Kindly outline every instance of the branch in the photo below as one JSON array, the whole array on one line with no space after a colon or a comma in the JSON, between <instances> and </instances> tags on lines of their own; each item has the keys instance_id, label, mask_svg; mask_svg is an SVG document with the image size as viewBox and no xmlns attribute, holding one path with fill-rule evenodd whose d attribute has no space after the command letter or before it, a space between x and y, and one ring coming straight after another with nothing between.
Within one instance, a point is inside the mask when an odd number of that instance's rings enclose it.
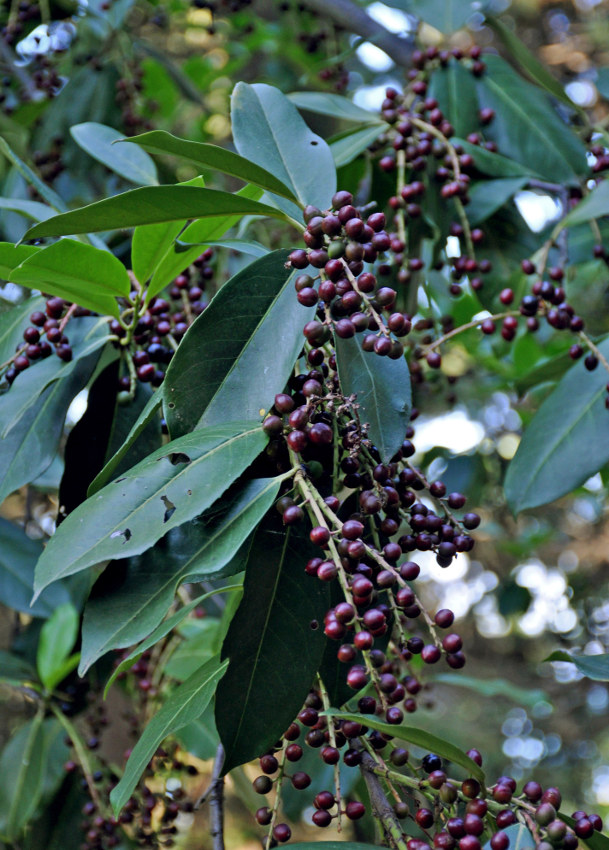
<instances>
[{"instance_id":1,"label":"branch","mask_svg":"<svg viewBox=\"0 0 609 850\"><path fill-rule=\"evenodd\" d=\"M334 23L347 31L355 34L373 43L387 54L397 65L410 67L414 48L410 41L402 38L390 32L351 0L302 0L302 4L311 10L320 13L323 17L332 19Z\"/></svg>"},{"instance_id":2,"label":"branch","mask_svg":"<svg viewBox=\"0 0 609 850\"><path fill-rule=\"evenodd\" d=\"M224 777L220 775L224 763L225 753L222 744L219 744L216 753L211 782L210 806L211 822L211 835L213 843L213 850L224 850L224 837L223 833L224 823L223 801Z\"/></svg>"},{"instance_id":3,"label":"branch","mask_svg":"<svg viewBox=\"0 0 609 850\"><path fill-rule=\"evenodd\" d=\"M388 839L397 850L406 850L406 840L393 808L387 798L380 781L374 772L377 766L371 755L366 750L361 750L362 759L361 766L362 775L366 784L374 815L380 821Z\"/></svg>"}]
</instances>

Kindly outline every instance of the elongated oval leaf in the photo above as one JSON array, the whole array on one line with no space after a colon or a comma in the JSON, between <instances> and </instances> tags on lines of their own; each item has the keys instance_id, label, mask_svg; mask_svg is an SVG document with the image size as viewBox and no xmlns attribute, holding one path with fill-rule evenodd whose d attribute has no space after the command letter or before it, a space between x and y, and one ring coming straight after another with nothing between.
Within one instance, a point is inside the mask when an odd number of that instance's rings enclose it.
<instances>
[{"instance_id":1,"label":"elongated oval leaf","mask_svg":"<svg viewBox=\"0 0 609 850\"><path fill-rule=\"evenodd\" d=\"M283 250L271 253L250 264L225 284L189 329L167 370L162 389L167 422L172 437L180 436L196 428L211 426L235 417L246 419L261 418L272 404L274 396L286 383L302 345L302 329L314 309L304 307L295 300L290 270L285 268L288 252Z\"/></svg>"},{"instance_id":2,"label":"elongated oval leaf","mask_svg":"<svg viewBox=\"0 0 609 850\"><path fill-rule=\"evenodd\" d=\"M173 528L186 522L206 510L250 464L268 440L258 423L234 423L203 429L167 444L87 500L69 515L50 540L36 568L35 592L36 596L48 585L57 579L111 559L137 555L146 550Z\"/></svg>"},{"instance_id":3,"label":"elongated oval leaf","mask_svg":"<svg viewBox=\"0 0 609 850\"><path fill-rule=\"evenodd\" d=\"M41 297L27 299L22 303L15 306L10 309L0 313L0 362L4 362L14 355L17 346L23 343L23 332L28 324L31 312L44 309L45 299ZM0 243L0 266L2 263L5 243Z\"/></svg>"},{"instance_id":4,"label":"elongated oval leaf","mask_svg":"<svg viewBox=\"0 0 609 850\"><path fill-rule=\"evenodd\" d=\"M513 178L481 181L473 185L469 194L470 201L466 209L468 219L471 225L479 224L487 219L503 206L521 189L528 183L528 177L515 177Z\"/></svg>"},{"instance_id":5,"label":"elongated oval leaf","mask_svg":"<svg viewBox=\"0 0 609 850\"><path fill-rule=\"evenodd\" d=\"M142 150L112 143L124 139L124 134L106 125L94 122L87 122L71 126L70 133L77 144L91 156L111 170L123 177L127 180L138 185L158 185L156 168L150 156Z\"/></svg>"},{"instance_id":6,"label":"elongated oval leaf","mask_svg":"<svg viewBox=\"0 0 609 850\"><path fill-rule=\"evenodd\" d=\"M542 177L533 168L502 155L487 150L481 146L472 144L461 138L455 138L453 142L463 148L464 152L472 156L476 169L482 173L492 177L516 177L521 176Z\"/></svg>"},{"instance_id":7,"label":"elongated oval leaf","mask_svg":"<svg viewBox=\"0 0 609 850\"><path fill-rule=\"evenodd\" d=\"M486 136L498 144L499 152L534 169L551 182L576 183L578 176L586 173L587 167L585 148L576 135L568 130L551 106L543 93L516 74L504 60L494 55L486 55L487 71L477 83L481 107L489 107L495 109L495 118L485 131Z\"/></svg>"},{"instance_id":8,"label":"elongated oval leaf","mask_svg":"<svg viewBox=\"0 0 609 850\"><path fill-rule=\"evenodd\" d=\"M361 714L353 714L346 712L327 711L331 716L356 722L363 722L368 727L412 744L448 760L460 766L466 770L469 776L476 778L481 784L485 784L485 774L481 767L472 760L461 750L453 744L423 729L404 725L393 725L379 721L372 717L367 716L363 719Z\"/></svg>"},{"instance_id":9,"label":"elongated oval leaf","mask_svg":"<svg viewBox=\"0 0 609 850\"><path fill-rule=\"evenodd\" d=\"M111 579L110 587L103 576L93 590L84 610L80 672L82 676L93 662L111 649L130 646L150 634L165 616L179 585L196 577L208 579L235 574L242 566L232 562L233 557L275 500L282 478L255 480L232 490L202 516L171 531L151 549L142 555L113 563L107 574Z\"/></svg>"},{"instance_id":10,"label":"elongated oval leaf","mask_svg":"<svg viewBox=\"0 0 609 850\"><path fill-rule=\"evenodd\" d=\"M131 795L152 756L165 738L200 717L210 703L219 682L226 671L229 662L219 663L217 659L212 659L172 692L156 715L152 719L133 749L120 782L110 793L110 799L115 815L119 813Z\"/></svg>"},{"instance_id":11,"label":"elongated oval leaf","mask_svg":"<svg viewBox=\"0 0 609 850\"><path fill-rule=\"evenodd\" d=\"M541 701L551 701L547 693L539 689L531 689L520 687L505 679L485 679L453 673L439 673L434 676L434 681L467 689L486 697L504 696L517 703L531 707Z\"/></svg>"},{"instance_id":12,"label":"elongated oval leaf","mask_svg":"<svg viewBox=\"0 0 609 850\"><path fill-rule=\"evenodd\" d=\"M591 850L609 850L609 836L595 830L590 837L585 839L585 846ZM573 828L575 824L575 820L570 816L562 812L559 812L559 816L569 827Z\"/></svg>"},{"instance_id":13,"label":"elongated oval leaf","mask_svg":"<svg viewBox=\"0 0 609 850\"><path fill-rule=\"evenodd\" d=\"M43 221L55 215L55 210L51 207L39 202L19 199L7 198L0 198L0 209L18 213L34 221Z\"/></svg>"},{"instance_id":14,"label":"elongated oval leaf","mask_svg":"<svg viewBox=\"0 0 609 850\"><path fill-rule=\"evenodd\" d=\"M37 651L37 669L40 679L47 690L51 692L63 676L58 676L58 672L62 669L63 664L74 645L78 633L79 619L78 613L71 603L66 603L59 606L45 623L42 628Z\"/></svg>"},{"instance_id":15,"label":"elongated oval leaf","mask_svg":"<svg viewBox=\"0 0 609 850\"><path fill-rule=\"evenodd\" d=\"M119 316L119 309L115 297L129 295L130 284L126 269L121 262L110 253L70 239L62 239L25 259L11 274L9 279L13 282L31 288L38 289L63 298L102 314Z\"/></svg>"},{"instance_id":16,"label":"elongated oval leaf","mask_svg":"<svg viewBox=\"0 0 609 850\"><path fill-rule=\"evenodd\" d=\"M3 439L19 421L29 408L35 404L39 396L49 385L66 379L78 366L81 360L97 352L106 344L108 337L108 323L104 318L82 317L71 320L68 331L73 353L72 360L68 362L62 361L55 357L50 357L34 363L30 368L20 373L8 390L0 409L0 435Z\"/></svg>"},{"instance_id":17,"label":"elongated oval leaf","mask_svg":"<svg viewBox=\"0 0 609 850\"><path fill-rule=\"evenodd\" d=\"M359 106L344 96L327 92L295 92L287 95L288 98L298 109L331 116L334 118L364 124L376 123L381 125L385 124L379 113L372 112Z\"/></svg>"},{"instance_id":18,"label":"elongated oval leaf","mask_svg":"<svg viewBox=\"0 0 609 850\"><path fill-rule=\"evenodd\" d=\"M224 217L228 215L260 215L285 219L285 214L276 208L225 192L201 188L177 185L173 186L162 185L153 187L142 187L103 200L73 211L58 215L29 229L22 240L30 240L48 236L70 235L80 233L102 231L131 227L139 225L188 219Z\"/></svg>"},{"instance_id":19,"label":"elongated oval leaf","mask_svg":"<svg viewBox=\"0 0 609 850\"><path fill-rule=\"evenodd\" d=\"M31 255L41 250L41 249L35 246L25 245L15 246L14 244L2 242L0 245L0 277L4 280L8 280L11 272Z\"/></svg>"},{"instance_id":20,"label":"elongated oval leaf","mask_svg":"<svg viewBox=\"0 0 609 850\"><path fill-rule=\"evenodd\" d=\"M11 780L0 783L0 834L11 844L17 839L38 805L44 784L45 758L44 732L42 712L24 725L18 731L7 743L0 756L0 770L5 777L11 776Z\"/></svg>"},{"instance_id":21,"label":"elongated oval leaf","mask_svg":"<svg viewBox=\"0 0 609 850\"><path fill-rule=\"evenodd\" d=\"M435 28L446 34L450 34L462 28L474 11L472 0L420 0L388 0L387 5L393 6L417 17L430 24Z\"/></svg>"},{"instance_id":22,"label":"elongated oval leaf","mask_svg":"<svg viewBox=\"0 0 609 850\"><path fill-rule=\"evenodd\" d=\"M564 217L560 223L562 227L571 227L600 217L609 215L609 180L603 180Z\"/></svg>"},{"instance_id":23,"label":"elongated oval leaf","mask_svg":"<svg viewBox=\"0 0 609 850\"><path fill-rule=\"evenodd\" d=\"M269 171L291 189L301 206L311 204L323 210L329 207L332 196L336 190L336 172L331 152L325 141L309 129L292 103L276 88L263 84L250 85L239 81L233 92L231 102L232 127L235 145L240 154ZM277 205L293 217L297 216L298 208L291 202L276 198Z\"/></svg>"},{"instance_id":24,"label":"elongated oval leaf","mask_svg":"<svg viewBox=\"0 0 609 850\"><path fill-rule=\"evenodd\" d=\"M604 466L609 460L609 443L606 438L606 413L604 405L606 377L601 369L591 372L585 369L583 362L579 362L568 371L551 394L545 400L527 427L517 451L509 465L504 484L505 495L511 510L516 514L526 509L549 503L571 491ZM598 346L605 357L609 357L609 338Z\"/></svg>"},{"instance_id":25,"label":"elongated oval leaf","mask_svg":"<svg viewBox=\"0 0 609 850\"><path fill-rule=\"evenodd\" d=\"M330 148L336 168L342 167L352 162L357 156L368 148L379 136L383 132L383 128L378 125L370 125L357 129L341 134L330 141Z\"/></svg>"},{"instance_id":26,"label":"elongated oval leaf","mask_svg":"<svg viewBox=\"0 0 609 850\"><path fill-rule=\"evenodd\" d=\"M460 62L452 58L447 65L438 67L431 75L429 95L437 100L440 108L448 121L452 124L456 135L460 137L464 137L479 130L478 112L479 108L477 91L474 78L470 71Z\"/></svg>"},{"instance_id":27,"label":"elongated oval leaf","mask_svg":"<svg viewBox=\"0 0 609 850\"><path fill-rule=\"evenodd\" d=\"M202 167L227 174L297 202L297 200L293 190L273 174L251 161L229 150L212 144L190 141L176 137L167 132L156 130L122 140L126 142L133 143L152 153L174 155L191 161Z\"/></svg>"},{"instance_id":28,"label":"elongated oval leaf","mask_svg":"<svg viewBox=\"0 0 609 850\"><path fill-rule=\"evenodd\" d=\"M218 689L215 712L217 728L226 752L224 773L261 754L282 734L301 707L322 657L325 641L322 628L311 629L311 621L321 624L328 605L328 587L320 582L311 582L303 570L310 546L307 537L290 528L284 530L277 514L272 512L255 535L246 567L243 598L232 620L222 648L222 658L230 661L227 672Z\"/></svg>"},{"instance_id":29,"label":"elongated oval leaf","mask_svg":"<svg viewBox=\"0 0 609 850\"><path fill-rule=\"evenodd\" d=\"M360 422L368 424L368 435L378 449L384 463L396 453L405 437L411 409L411 389L409 369L404 358L394 360L363 351L359 338L345 339L335 337L337 367L342 390L345 395L357 394Z\"/></svg>"},{"instance_id":30,"label":"elongated oval leaf","mask_svg":"<svg viewBox=\"0 0 609 850\"><path fill-rule=\"evenodd\" d=\"M605 653L594 655L578 655L560 650L556 650L543 660L547 662L559 661L573 663L581 673L588 678L597 681L609 681L609 654Z\"/></svg>"}]
</instances>

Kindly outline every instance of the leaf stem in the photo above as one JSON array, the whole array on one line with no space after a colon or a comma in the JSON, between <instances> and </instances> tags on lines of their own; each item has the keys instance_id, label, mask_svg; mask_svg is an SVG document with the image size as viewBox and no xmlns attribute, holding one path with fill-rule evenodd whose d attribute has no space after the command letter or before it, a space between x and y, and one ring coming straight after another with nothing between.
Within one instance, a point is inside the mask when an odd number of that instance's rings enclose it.
<instances>
[{"instance_id":1,"label":"leaf stem","mask_svg":"<svg viewBox=\"0 0 609 850\"><path fill-rule=\"evenodd\" d=\"M57 706L50 702L49 704L53 713L65 730L73 745L80 765L86 781L89 793L99 812L104 816L109 816L109 813L102 801L93 778L93 772L85 746L75 725L69 721Z\"/></svg>"}]
</instances>

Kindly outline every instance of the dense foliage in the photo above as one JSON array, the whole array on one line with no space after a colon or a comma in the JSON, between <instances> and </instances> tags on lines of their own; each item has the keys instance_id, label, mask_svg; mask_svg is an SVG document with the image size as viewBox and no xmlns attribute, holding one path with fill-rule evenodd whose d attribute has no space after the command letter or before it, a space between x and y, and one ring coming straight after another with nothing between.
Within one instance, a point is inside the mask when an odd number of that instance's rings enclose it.
<instances>
[{"instance_id":1,"label":"dense foliage","mask_svg":"<svg viewBox=\"0 0 609 850\"><path fill-rule=\"evenodd\" d=\"M431 587L456 570L470 588L480 579L488 617L500 626L525 614L533 595L512 569L485 572L478 560L502 552L523 562L546 543L565 544L571 506L595 493L595 515L579 507L580 525L602 518L608 461L609 350L606 303L609 148L600 108L584 110L503 20L486 11L485 27L502 51L474 43L464 27L482 13L466 3L392 3L421 23L416 39L390 35L354 6L352 31L383 44L404 73L382 83L375 109L349 96L357 80L343 2L329 3L336 49L311 73L328 38L311 3L255 19L246 2L165 9L117 1L74 10L18 3L7 12L3 34L4 94L0 334L0 601L15 613L0 659L1 699L25 701L0 755L0 839L7 848L194 846L193 812L210 809L208 846L224 847L224 775L255 812L256 840L273 845L301 835L311 848L338 829L352 850L375 844L403 850L606 849L603 822L589 793L582 811L572 775L564 792L530 774L540 758L515 760L507 776L496 725L479 740L463 687L482 700L503 695L543 717L553 698L486 658L464 600ZM599 684L609 680L600 600L585 624L561 593L555 599L553 639L540 638L535 662L553 661ZM494 409L495 433L467 454L420 445L417 430L437 420L450 430L457 403L478 414ZM162 38L179 40L191 25L222 41L223 73L208 58L172 57ZM270 52L294 72L294 91L288 95L245 60ZM229 79L231 143L212 144L228 130L223 109L199 121ZM552 212L535 228L526 199L549 202ZM570 590L594 597L574 562ZM433 698L444 703L444 721L424 720ZM214 760L207 789L197 781L206 760ZM283 43L296 20L302 31L296 45ZM172 106L176 89L188 108Z\"/></svg>"}]
</instances>

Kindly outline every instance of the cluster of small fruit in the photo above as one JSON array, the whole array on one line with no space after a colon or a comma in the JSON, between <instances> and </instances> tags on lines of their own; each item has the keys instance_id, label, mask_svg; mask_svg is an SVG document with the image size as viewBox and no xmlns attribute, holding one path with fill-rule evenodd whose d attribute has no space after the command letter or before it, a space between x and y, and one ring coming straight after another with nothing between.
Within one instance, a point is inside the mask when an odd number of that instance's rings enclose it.
<instances>
[{"instance_id":1,"label":"cluster of small fruit","mask_svg":"<svg viewBox=\"0 0 609 850\"><path fill-rule=\"evenodd\" d=\"M586 840L603 827L599 815L578 811L563 820L558 813L562 800L560 791L552 786L544 790L536 781L527 781L518 794L516 781L512 777L502 776L487 789L473 776L462 781L449 778L439 756L429 753L419 760L402 747L396 746L391 735L373 732L366 737L369 730L362 724L347 720L334 719L334 733L342 747L349 746L342 758L348 766L362 766L391 781L389 787L396 800L392 807L387 800L387 811L377 812L384 827L390 819L397 825L408 850L480 850L484 842L489 841L492 850L507 850L511 843L508 827L520 824L528 831L531 839L540 850L555 848L575 850L579 839ZM288 841L292 833L287 823L275 823L282 782L289 780L295 789L304 790L311 784L311 776L303 771L288 774L290 763L300 760L303 748L297 742L301 732L300 726L293 722L277 746L260 758L261 775L253 781L254 790L260 794L269 794L274 787L277 795L274 807L264 806L256 811L256 821L263 826L271 826L267 847ZM333 791L325 790L314 795L312 822L323 829L344 815L353 821L365 815L365 805L356 799L343 804L339 787ZM336 764L339 756L335 748L326 746L322 751L322 760L328 764ZM482 764L481 753L472 748L466 755L478 765ZM304 737L309 747L310 730ZM413 831L421 837L410 837Z\"/></svg>"},{"instance_id":2,"label":"cluster of small fruit","mask_svg":"<svg viewBox=\"0 0 609 850\"><path fill-rule=\"evenodd\" d=\"M154 129L153 124L141 114L144 105L142 100L144 69L134 61L127 66L127 72L116 83L115 103L121 108L121 118L127 134L132 135L145 131ZM153 111L155 104L148 101L146 107L147 111Z\"/></svg>"}]
</instances>

